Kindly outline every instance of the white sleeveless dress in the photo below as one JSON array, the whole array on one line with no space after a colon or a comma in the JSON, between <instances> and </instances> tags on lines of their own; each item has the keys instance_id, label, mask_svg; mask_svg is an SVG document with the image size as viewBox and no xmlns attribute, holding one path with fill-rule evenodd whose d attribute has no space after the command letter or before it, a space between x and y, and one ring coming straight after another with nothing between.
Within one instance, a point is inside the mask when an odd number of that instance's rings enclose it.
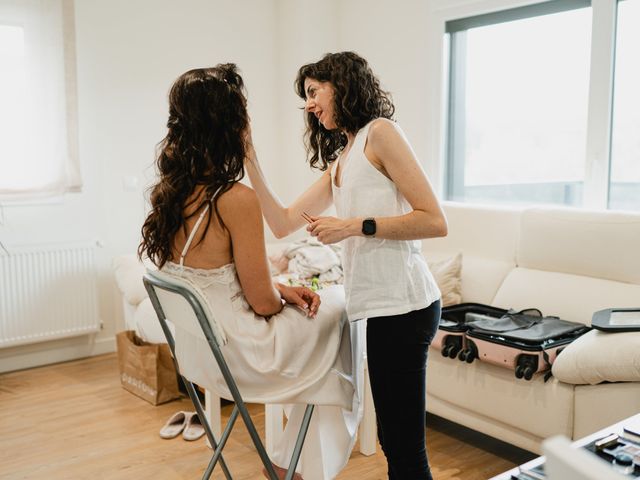
<instances>
[{"instance_id":1,"label":"white sleeveless dress","mask_svg":"<svg viewBox=\"0 0 640 480\"><path fill-rule=\"evenodd\" d=\"M272 461L285 469L288 465L306 404L316 404L297 470L307 480L326 480L334 478L346 464L352 450L362 412L362 404L365 334L361 326L346 321L343 286L332 286L319 291L321 305L315 318L311 318L298 308L288 304L268 321L254 313L244 296L233 263L214 269L196 269L181 265L200 222L196 222L183 251L180 264L168 263L162 268L162 273L178 276L192 284L208 299L210 308L223 329L228 341L221 349L245 401L258 403L293 404L284 409L289 417L282 439L272 456ZM189 379L225 398L232 399L207 343L179 329L175 333L177 358L184 371L190 372Z\"/></svg>"}]
</instances>

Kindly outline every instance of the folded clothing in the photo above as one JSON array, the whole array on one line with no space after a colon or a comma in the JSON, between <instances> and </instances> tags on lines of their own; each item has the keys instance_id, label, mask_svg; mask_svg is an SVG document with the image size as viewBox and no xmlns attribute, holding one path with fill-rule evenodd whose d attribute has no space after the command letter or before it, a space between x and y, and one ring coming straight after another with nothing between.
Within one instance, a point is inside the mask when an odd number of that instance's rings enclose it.
<instances>
[{"instance_id":1,"label":"folded clothing","mask_svg":"<svg viewBox=\"0 0 640 480\"><path fill-rule=\"evenodd\" d=\"M340 284L343 280L343 274L340 255L341 249L339 245L325 245L315 238L311 237L290 244L278 254L270 257L275 273L280 275L277 279L283 283L320 288L324 285Z\"/></svg>"}]
</instances>

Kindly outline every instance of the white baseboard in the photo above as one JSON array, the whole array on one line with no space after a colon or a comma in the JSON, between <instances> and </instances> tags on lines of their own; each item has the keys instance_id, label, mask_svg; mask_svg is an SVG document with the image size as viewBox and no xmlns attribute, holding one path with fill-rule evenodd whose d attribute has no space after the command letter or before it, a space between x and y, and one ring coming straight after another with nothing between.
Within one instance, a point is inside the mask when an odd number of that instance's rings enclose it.
<instances>
[{"instance_id":1,"label":"white baseboard","mask_svg":"<svg viewBox=\"0 0 640 480\"><path fill-rule=\"evenodd\" d=\"M114 352L116 348L115 337L111 337L96 339L94 334L82 336L23 346L0 349L0 373L36 367Z\"/></svg>"}]
</instances>

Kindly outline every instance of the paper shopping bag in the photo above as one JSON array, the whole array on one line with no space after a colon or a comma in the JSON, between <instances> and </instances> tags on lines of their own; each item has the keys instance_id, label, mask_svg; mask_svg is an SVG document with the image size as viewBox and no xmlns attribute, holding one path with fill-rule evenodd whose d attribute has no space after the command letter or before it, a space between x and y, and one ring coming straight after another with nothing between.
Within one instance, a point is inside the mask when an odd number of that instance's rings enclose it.
<instances>
[{"instance_id":1,"label":"paper shopping bag","mask_svg":"<svg viewBox=\"0 0 640 480\"><path fill-rule=\"evenodd\" d=\"M146 342L139 338L133 330L120 332L116 335L118 360L122 387L132 393L154 405L158 405L180 397L176 372L168 344L154 344Z\"/></svg>"}]
</instances>

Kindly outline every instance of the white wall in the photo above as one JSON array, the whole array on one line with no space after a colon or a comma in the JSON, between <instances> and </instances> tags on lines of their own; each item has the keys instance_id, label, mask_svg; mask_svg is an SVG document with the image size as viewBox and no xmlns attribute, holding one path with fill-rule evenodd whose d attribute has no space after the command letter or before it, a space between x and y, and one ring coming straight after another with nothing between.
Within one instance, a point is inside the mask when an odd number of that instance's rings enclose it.
<instances>
[{"instance_id":1,"label":"white wall","mask_svg":"<svg viewBox=\"0 0 640 480\"><path fill-rule=\"evenodd\" d=\"M427 164L427 134L425 115L428 106L427 65L425 52L428 38L426 24L428 16L428 3L423 0L405 0L397 2L386 0L351 0L341 3L338 18L340 28L341 50L352 50L366 58L382 83L383 88L391 92L396 108L396 118L426 169L432 183L436 183L434 164Z\"/></svg>"},{"instance_id":2,"label":"white wall","mask_svg":"<svg viewBox=\"0 0 640 480\"><path fill-rule=\"evenodd\" d=\"M307 162L302 137L304 131L303 100L298 97L294 89L294 83L299 67L307 63L318 60L326 53L338 50L340 42L337 18L339 0L318 1L306 0L277 0L278 47L278 92L279 108L277 121L279 129L279 144L278 159L281 166L279 171L265 172L276 191L286 205L304 191L306 187L319 177L320 173L316 170L312 171Z\"/></svg>"},{"instance_id":3,"label":"white wall","mask_svg":"<svg viewBox=\"0 0 640 480\"><path fill-rule=\"evenodd\" d=\"M88 157L100 170L103 191L101 197L106 226L105 239L114 253L132 252L139 240L139 227L144 217L143 191L123 192L122 180L126 176L138 177L145 188L152 181L155 146L164 136L168 109L167 93L175 78L188 69L232 61L238 64L247 83L255 130L256 141L265 152L268 166L276 150L276 130L272 112L277 108L276 73L273 67L276 42L274 3L261 0L233 2L204 0L184 2L141 0L134 2L119 0L76 2L79 75L83 157Z\"/></svg>"}]
</instances>

